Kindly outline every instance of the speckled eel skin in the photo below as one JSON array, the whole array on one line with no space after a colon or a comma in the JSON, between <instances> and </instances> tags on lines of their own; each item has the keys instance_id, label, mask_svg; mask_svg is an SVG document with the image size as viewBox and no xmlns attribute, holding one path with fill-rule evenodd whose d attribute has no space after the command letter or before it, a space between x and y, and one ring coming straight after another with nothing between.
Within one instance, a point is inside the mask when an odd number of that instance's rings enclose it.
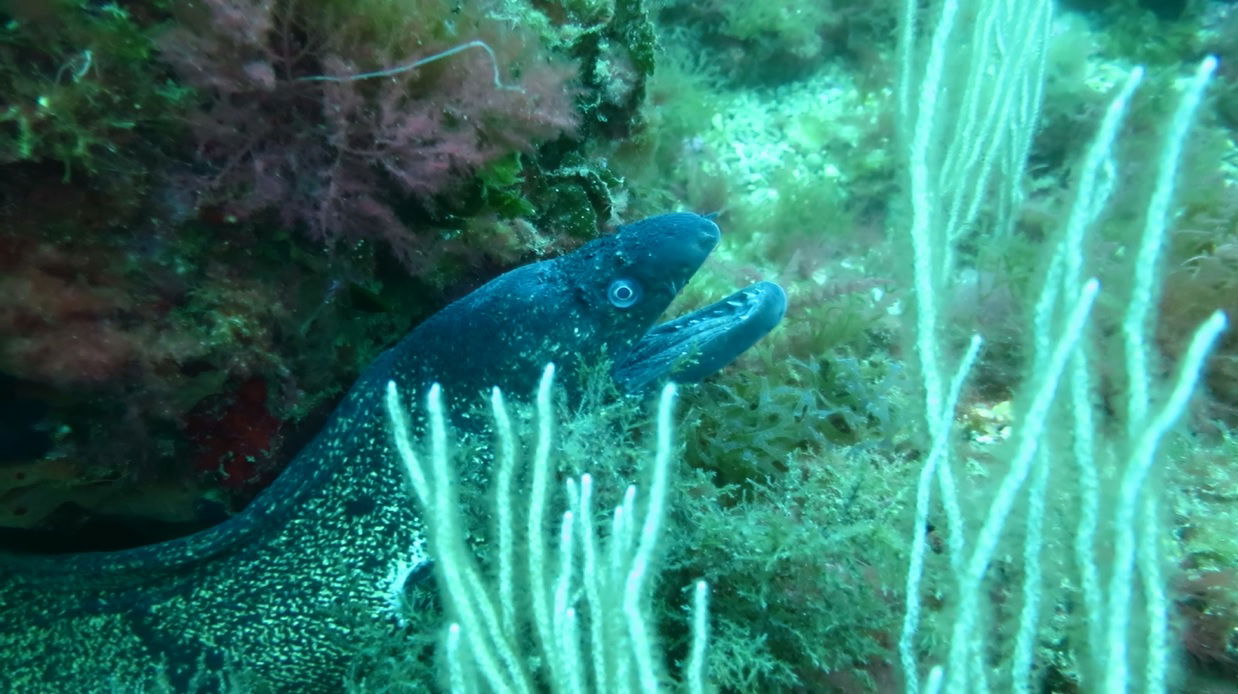
<instances>
[{"instance_id":1,"label":"speckled eel skin","mask_svg":"<svg viewBox=\"0 0 1238 694\"><path fill-rule=\"evenodd\" d=\"M776 284L761 282L686 316L655 326L654 322L718 243L720 230L708 217L677 212L632 223L565 256L512 269L423 322L364 371L323 429L276 480L241 513L212 528L166 542L113 552L0 556L0 689L6 692L144 691L155 681L182 692L200 675L235 663L258 679L257 686L278 691L338 691L356 623L393 621L409 578L422 576L428 561L417 515L407 493L382 406L387 380L393 380L412 403L436 380L454 402L473 401L496 383L513 395L531 393L544 363L554 361L567 382L581 366L605 353L615 364L612 375L625 390L641 391L661 380L695 381L721 368L771 329L785 313L785 295Z\"/></svg>"}]
</instances>

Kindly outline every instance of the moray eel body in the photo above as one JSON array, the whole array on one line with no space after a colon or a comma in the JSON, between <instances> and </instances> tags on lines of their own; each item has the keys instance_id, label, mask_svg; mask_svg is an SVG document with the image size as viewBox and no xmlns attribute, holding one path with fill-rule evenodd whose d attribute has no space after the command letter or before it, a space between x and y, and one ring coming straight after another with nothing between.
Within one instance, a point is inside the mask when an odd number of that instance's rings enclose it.
<instances>
[{"instance_id":1,"label":"moray eel body","mask_svg":"<svg viewBox=\"0 0 1238 694\"><path fill-rule=\"evenodd\" d=\"M364 371L323 429L276 480L242 512L218 526L171 541L115 552L0 556L0 676L12 692L215 690L220 671L234 664L259 679L244 686L301 692L337 690L360 626L397 620L406 583L427 573L427 552L381 408L387 380L394 380L403 392L418 397L435 380L455 402L473 402L496 383L514 394L531 393L544 363L553 360L569 384L573 371L605 354L615 362L613 375L622 387L637 391L661 379L698 380L727 363L776 325L785 308L785 295L776 285L761 282L707 308L654 328L655 321L719 241L718 226L703 216L678 212L642 220L558 258L517 268L495 279L426 320Z\"/></svg>"}]
</instances>

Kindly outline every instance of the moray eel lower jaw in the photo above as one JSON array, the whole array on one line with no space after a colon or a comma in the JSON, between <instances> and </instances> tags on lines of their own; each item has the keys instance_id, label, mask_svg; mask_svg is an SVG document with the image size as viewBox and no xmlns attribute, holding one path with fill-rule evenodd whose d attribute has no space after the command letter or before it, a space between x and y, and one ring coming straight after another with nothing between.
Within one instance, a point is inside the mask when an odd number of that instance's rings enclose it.
<instances>
[{"instance_id":1,"label":"moray eel lower jaw","mask_svg":"<svg viewBox=\"0 0 1238 694\"><path fill-rule=\"evenodd\" d=\"M783 289L773 282L763 281L749 286L719 301L698 310L659 324L650 329L614 369L613 376L623 390L635 393L667 378L680 383L698 382L724 367L773 329L785 314L788 299Z\"/></svg>"}]
</instances>

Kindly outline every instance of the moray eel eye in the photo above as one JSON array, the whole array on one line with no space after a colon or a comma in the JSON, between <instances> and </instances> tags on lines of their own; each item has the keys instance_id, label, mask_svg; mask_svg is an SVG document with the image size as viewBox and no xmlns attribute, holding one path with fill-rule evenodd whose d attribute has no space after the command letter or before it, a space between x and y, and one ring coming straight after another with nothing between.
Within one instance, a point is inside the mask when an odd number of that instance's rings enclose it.
<instances>
[{"instance_id":1,"label":"moray eel eye","mask_svg":"<svg viewBox=\"0 0 1238 694\"><path fill-rule=\"evenodd\" d=\"M641 292L638 285L633 281L626 279L618 279L612 282L608 290L608 297L611 304L618 308L627 308L632 306L639 300Z\"/></svg>"}]
</instances>

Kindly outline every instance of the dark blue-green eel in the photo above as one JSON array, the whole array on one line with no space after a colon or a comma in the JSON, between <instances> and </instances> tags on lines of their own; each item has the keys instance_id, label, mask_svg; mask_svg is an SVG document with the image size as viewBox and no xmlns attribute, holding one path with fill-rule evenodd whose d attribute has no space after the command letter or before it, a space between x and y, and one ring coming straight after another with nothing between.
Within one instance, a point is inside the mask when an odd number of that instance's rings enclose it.
<instances>
[{"instance_id":1,"label":"dark blue-green eel","mask_svg":"<svg viewBox=\"0 0 1238 694\"><path fill-rule=\"evenodd\" d=\"M360 624L395 620L408 577L426 574L427 550L382 411L386 382L392 378L411 403L434 381L442 382L457 411L496 384L515 395L532 392L545 362L555 362L566 383L581 366L604 355L614 362L613 375L623 389L637 392L663 379L697 381L727 364L775 326L785 312L786 296L777 285L761 281L701 310L653 328L654 323L720 240L718 227L708 217L677 212L636 222L564 256L511 270L430 317L366 369L320 433L267 489L240 514L217 526L167 542L120 551L49 556L3 555L0 559L0 685L5 692L145 691L157 682L181 692L202 675L235 664L259 678L256 684L277 691L337 691Z\"/></svg>"}]
</instances>

